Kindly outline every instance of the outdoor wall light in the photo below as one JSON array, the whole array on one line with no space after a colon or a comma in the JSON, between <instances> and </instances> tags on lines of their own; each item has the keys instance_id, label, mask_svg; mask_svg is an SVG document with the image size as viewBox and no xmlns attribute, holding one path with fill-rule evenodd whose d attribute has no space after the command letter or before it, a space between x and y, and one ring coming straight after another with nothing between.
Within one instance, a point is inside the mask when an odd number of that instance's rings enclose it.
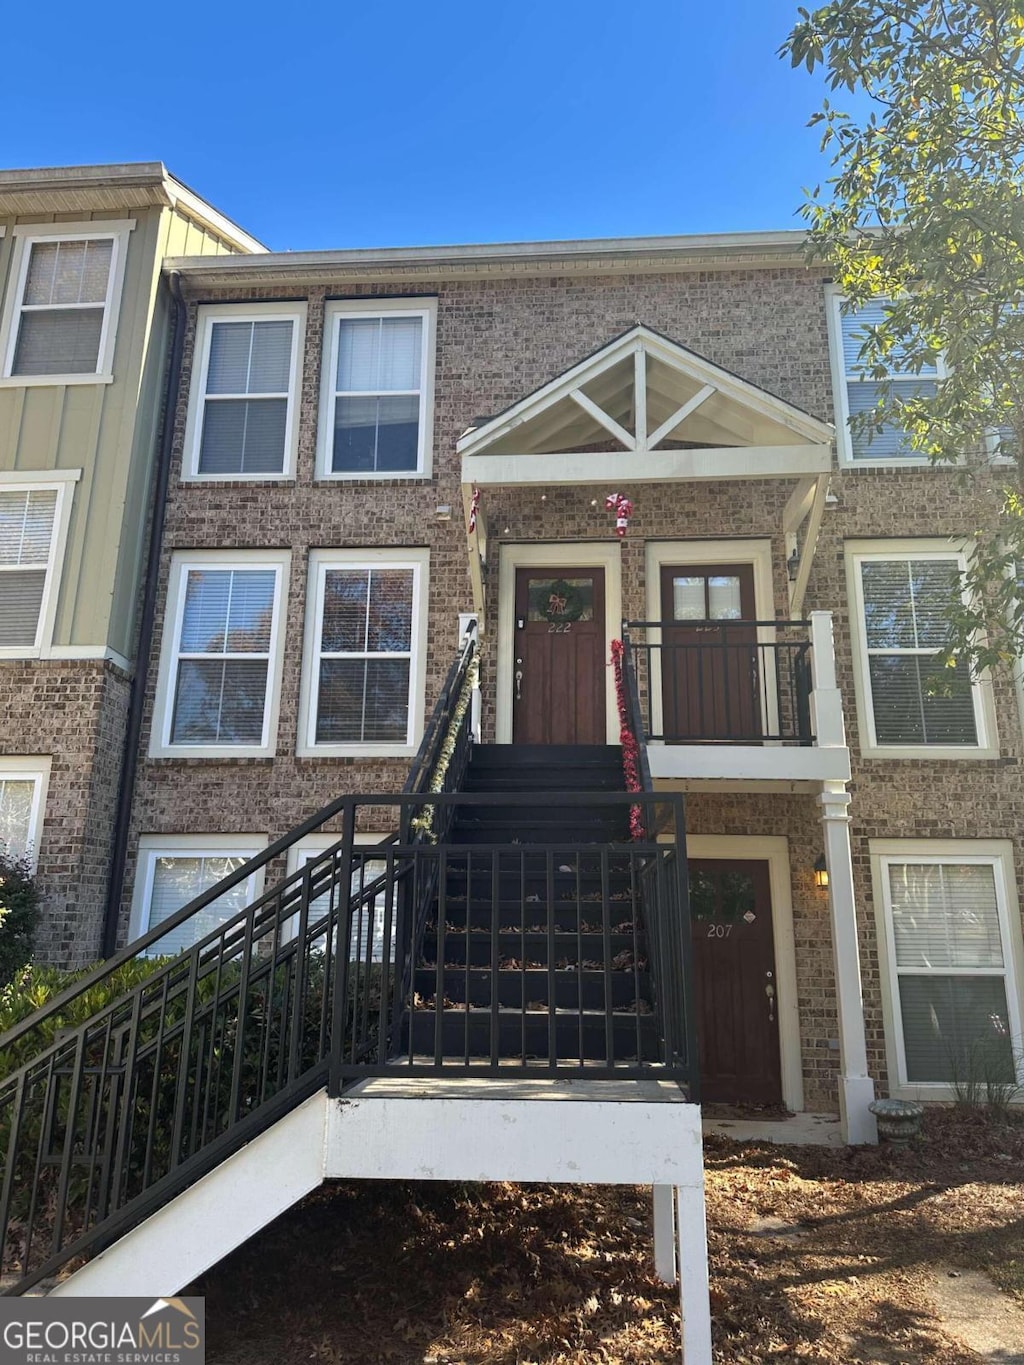
<instances>
[{"instance_id":1,"label":"outdoor wall light","mask_svg":"<svg viewBox=\"0 0 1024 1365\"><path fill-rule=\"evenodd\" d=\"M827 889L829 884L829 876L825 857L822 853L815 861L814 868L815 885L821 889Z\"/></svg>"},{"instance_id":2,"label":"outdoor wall light","mask_svg":"<svg viewBox=\"0 0 1024 1365\"><path fill-rule=\"evenodd\" d=\"M446 522L451 520L452 510L450 505L438 505L435 510L436 520Z\"/></svg>"},{"instance_id":3,"label":"outdoor wall light","mask_svg":"<svg viewBox=\"0 0 1024 1365\"><path fill-rule=\"evenodd\" d=\"M800 560L799 551L795 548L787 561L787 570L790 581L796 581Z\"/></svg>"}]
</instances>

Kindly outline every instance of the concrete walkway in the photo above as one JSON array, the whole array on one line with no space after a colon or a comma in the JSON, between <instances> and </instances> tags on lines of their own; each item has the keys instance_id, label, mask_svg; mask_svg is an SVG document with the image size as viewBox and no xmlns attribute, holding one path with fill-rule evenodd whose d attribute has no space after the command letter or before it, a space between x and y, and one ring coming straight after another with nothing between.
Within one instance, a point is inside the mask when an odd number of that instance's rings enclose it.
<instances>
[{"instance_id":1,"label":"concrete walkway","mask_svg":"<svg viewBox=\"0 0 1024 1365\"><path fill-rule=\"evenodd\" d=\"M837 1116L826 1114L800 1113L784 1119L723 1119L703 1118L702 1125L704 1134L718 1135L739 1142L766 1142L787 1145L813 1145L833 1147L843 1147L843 1142L840 1121Z\"/></svg>"},{"instance_id":2,"label":"concrete walkway","mask_svg":"<svg viewBox=\"0 0 1024 1365\"><path fill-rule=\"evenodd\" d=\"M950 1269L941 1267L934 1270L930 1287L937 1306L939 1319L945 1331L978 1355L985 1365L1024 1365L1024 1310L1002 1292L981 1272L967 1270L950 1273Z\"/></svg>"}]
</instances>

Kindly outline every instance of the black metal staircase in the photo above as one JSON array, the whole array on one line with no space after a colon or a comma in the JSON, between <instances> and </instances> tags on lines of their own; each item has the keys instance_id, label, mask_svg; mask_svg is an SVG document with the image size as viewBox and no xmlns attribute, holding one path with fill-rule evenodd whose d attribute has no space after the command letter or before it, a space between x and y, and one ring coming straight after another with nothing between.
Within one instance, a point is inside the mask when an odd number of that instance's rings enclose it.
<instances>
[{"instance_id":1,"label":"black metal staircase","mask_svg":"<svg viewBox=\"0 0 1024 1365\"><path fill-rule=\"evenodd\" d=\"M340 797L0 1038L0 1268L6 1294L20 1294L77 1256L90 1256L170 1200L317 1090L337 1096L358 1080L374 1075L560 1075L673 1080L696 1099L683 798L623 790L621 755L616 747L571 751L473 747L471 697L479 667L472 639L453 663L403 794ZM172 958L159 956L163 936L195 922L228 889L267 867L269 888L261 897ZM337 841L290 876L274 877L293 845L317 828L335 830ZM395 832L376 846L357 842L357 831L384 827Z\"/></svg>"},{"instance_id":2,"label":"black metal staircase","mask_svg":"<svg viewBox=\"0 0 1024 1365\"><path fill-rule=\"evenodd\" d=\"M543 1064L571 1056L582 1066L656 1060L659 1051L641 899L644 865L629 848L628 806L581 805L579 795L624 792L621 752L616 746L491 746L475 747L464 785L469 795L485 793L498 803L460 805L452 829L453 848L421 942L410 1027L412 1056L431 1054L493 1061L495 1071L512 1064Z\"/></svg>"}]
</instances>

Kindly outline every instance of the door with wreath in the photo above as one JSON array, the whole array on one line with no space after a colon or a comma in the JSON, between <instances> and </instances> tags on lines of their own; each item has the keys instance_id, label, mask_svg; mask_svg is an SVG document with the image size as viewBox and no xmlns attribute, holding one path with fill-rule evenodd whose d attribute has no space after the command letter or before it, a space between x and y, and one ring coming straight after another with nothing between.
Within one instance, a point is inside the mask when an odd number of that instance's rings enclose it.
<instances>
[{"instance_id":1,"label":"door with wreath","mask_svg":"<svg viewBox=\"0 0 1024 1365\"><path fill-rule=\"evenodd\" d=\"M513 741L526 744L606 744L605 590L603 570L590 568L558 568L517 569L513 661Z\"/></svg>"}]
</instances>

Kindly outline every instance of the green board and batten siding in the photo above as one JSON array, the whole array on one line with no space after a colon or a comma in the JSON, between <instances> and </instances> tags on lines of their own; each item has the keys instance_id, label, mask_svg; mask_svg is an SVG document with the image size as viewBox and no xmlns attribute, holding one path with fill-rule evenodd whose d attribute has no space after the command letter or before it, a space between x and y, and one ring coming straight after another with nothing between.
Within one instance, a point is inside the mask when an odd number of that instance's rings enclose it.
<instances>
[{"instance_id":1,"label":"green board and batten siding","mask_svg":"<svg viewBox=\"0 0 1024 1365\"><path fill-rule=\"evenodd\" d=\"M137 602L149 511L149 492L163 400L170 326L168 293L160 278L161 263L167 256L228 254L235 249L175 209L155 205L131 210L0 217L0 303L15 285L12 275L16 224L73 222L133 219L136 225L129 236L124 281L118 316L112 384L0 385L0 471L38 472L42 478L51 470L83 470L73 492L68 539L60 579L53 645L59 651L103 647L130 659L133 653Z\"/></svg>"}]
</instances>

